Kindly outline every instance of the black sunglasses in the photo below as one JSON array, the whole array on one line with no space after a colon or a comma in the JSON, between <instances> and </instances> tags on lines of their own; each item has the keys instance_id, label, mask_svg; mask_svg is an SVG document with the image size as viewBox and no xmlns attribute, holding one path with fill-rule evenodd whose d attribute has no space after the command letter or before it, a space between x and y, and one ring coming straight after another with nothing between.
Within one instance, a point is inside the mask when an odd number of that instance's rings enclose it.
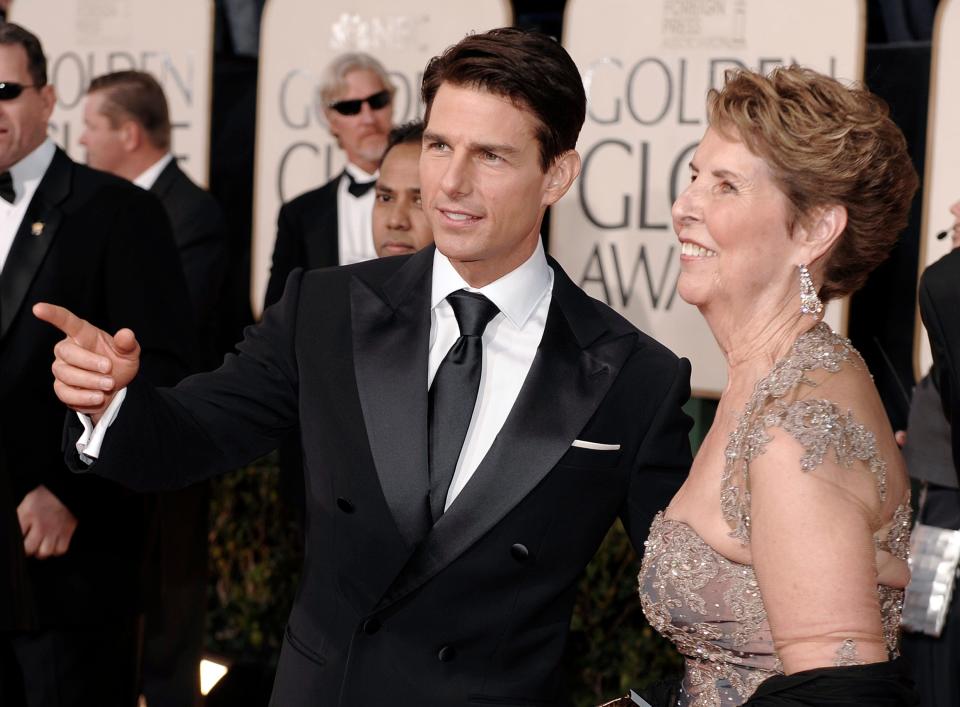
<instances>
[{"instance_id":1,"label":"black sunglasses","mask_svg":"<svg viewBox=\"0 0 960 707\"><path fill-rule=\"evenodd\" d=\"M344 100L331 103L328 107L342 115L355 115L361 112L363 102L369 104L371 110L378 110L383 108L390 104L391 100L391 96L389 90L383 90L364 98L360 99Z\"/></svg>"},{"instance_id":2,"label":"black sunglasses","mask_svg":"<svg viewBox=\"0 0 960 707\"><path fill-rule=\"evenodd\" d=\"M0 101L13 100L20 96L24 89L29 88L35 88L35 85L23 84L12 82L0 82Z\"/></svg>"}]
</instances>

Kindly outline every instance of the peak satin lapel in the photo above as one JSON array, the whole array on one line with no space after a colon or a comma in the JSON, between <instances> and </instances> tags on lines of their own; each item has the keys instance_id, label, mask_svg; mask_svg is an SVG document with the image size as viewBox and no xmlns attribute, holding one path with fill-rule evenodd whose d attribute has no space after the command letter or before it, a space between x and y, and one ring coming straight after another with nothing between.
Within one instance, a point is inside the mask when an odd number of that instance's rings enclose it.
<instances>
[{"instance_id":1,"label":"peak satin lapel","mask_svg":"<svg viewBox=\"0 0 960 707\"><path fill-rule=\"evenodd\" d=\"M62 212L57 207L70 193L71 162L58 148L28 207L12 244L0 278L0 340L6 335L14 319L23 305L24 299L44 260L55 237L62 218ZM43 223L42 229L33 229L33 223Z\"/></svg>"},{"instance_id":2,"label":"peak satin lapel","mask_svg":"<svg viewBox=\"0 0 960 707\"><path fill-rule=\"evenodd\" d=\"M419 587L458 557L492 528L542 481L567 450L597 409L637 340L632 334L600 341L582 350L557 300L556 288L542 342L519 395L502 429L474 475L411 558L403 572L380 603L378 609L392 604Z\"/></svg>"},{"instance_id":3,"label":"peak satin lapel","mask_svg":"<svg viewBox=\"0 0 960 707\"><path fill-rule=\"evenodd\" d=\"M420 254L411 257L388 281L381 293L356 276L351 283L352 330L356 379L369 443L382 489L398 528L405 541L412 546L422 539L428 529L428 505L427 366L430 326L430 268L432 252L426 257Z\"/></svg>"}]
</instances>

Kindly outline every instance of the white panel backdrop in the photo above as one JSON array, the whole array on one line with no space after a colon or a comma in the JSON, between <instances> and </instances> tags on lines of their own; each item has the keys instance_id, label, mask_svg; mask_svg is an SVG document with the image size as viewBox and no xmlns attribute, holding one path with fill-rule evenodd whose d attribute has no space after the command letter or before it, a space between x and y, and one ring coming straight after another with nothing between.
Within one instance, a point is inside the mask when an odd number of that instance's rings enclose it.
<instances>
[{"instance_id":1,"label":"white panel backdrop","mask_svg":"<svg viewBox=\"0 0 960 707\"><path fill-rule=\"evenodd\" d=\"M51 137L77 161L85 161L84 151L78 142L83 129L82 113L84 95L92 78L112 71L134 69L148 71L156 77L165 90L173 124L172 146L182 168L198 183L206 186L208 175L210 110L211 102L213 30L213 0L18 0L11 5L10 20L24 26L40 38L47 58L49 81L55 86L58 98L50 127Z\"/></svg>"},{"instance_id":2,"label":"white panel backdrop","mask_svg":"<svg viewBox=\"0 0 960 707\"><path fill-rule=\"evenodd\" d=\"M337 55L349 51L365 51L377 57L391 73L397 88L393 119L398 124L423 115L418 93L425 62L469 33L513 24L509 0L488 0L466 3L443 0L315 0L269 0L262 19L257 128L251 297L255 313L261 310L275 237L276 217L282 203L303 192L323 184L343 168L343 157L326 129L317 101L318 81L324 67Z\"/></svg>"},{"instance_id":3,"label":"white panel backdrop","mask_svg":"<svg viewBox=\"0 0 960 707\"><path fill-rule=\"evenodd\" d=\"M584 161L579 181L552 212L551 251L575 281L590 294L610 304L644 330L693 363L692 386L697 395L718 396L726 383L723 358L699 312L676 296L675 286L679 270L678 244L671 226L670 205L689 178L688 162L705 129L705 99L708 88L722 86L724 69L742 65L765 73L780 64L800 63L844 80L860 80L864 50L865 8L862 0L646 0L568 0L563 41L581 70L588 96L588 117L577 146ZM845 328L846 303L828 307L827 321L842 332Z\"/></svg>"}]
</instances>

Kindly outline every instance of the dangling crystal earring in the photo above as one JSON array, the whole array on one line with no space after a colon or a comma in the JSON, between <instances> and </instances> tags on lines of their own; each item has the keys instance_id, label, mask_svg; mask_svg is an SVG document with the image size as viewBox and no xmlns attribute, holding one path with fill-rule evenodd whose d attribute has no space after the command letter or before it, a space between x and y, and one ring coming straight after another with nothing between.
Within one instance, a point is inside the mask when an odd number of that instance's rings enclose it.
<instances>
[{"instance_id":1,"label":"dangling crystal earring","mask_svg":"<svg viewBox=\"0 0 960 707\"><path fill-rule=\"evenodd\" d=\"M805 315L818 316L823 310L823 304L818 296L811 276L805 264L799 265L800 283L801 313Z\"/></svg>"}]
</instances>

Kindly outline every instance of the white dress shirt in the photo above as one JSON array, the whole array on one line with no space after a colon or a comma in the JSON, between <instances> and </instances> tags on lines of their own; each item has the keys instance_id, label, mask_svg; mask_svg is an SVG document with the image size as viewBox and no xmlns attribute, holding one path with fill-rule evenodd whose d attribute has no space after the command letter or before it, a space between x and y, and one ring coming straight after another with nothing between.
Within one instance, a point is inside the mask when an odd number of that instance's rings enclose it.
<instances>
[{"instance_id":1,"label":"white dress shirt","mask_svg":"<svg viewBox=\"0 0 960 707\"><path fill-rule=\"evenodd\" d=\"M345 176L339 181L337 197L338 243L339 265L346 265L377 258L372 235L372 212L375 200L375 189L371 188L367 193L358 198L349 193L350 179ZM360 183L377 180L378 172L370 174L348 161L344 170Z\"/></svg>"},{"instance_id":2,"label":"white dress shirt","mask_svg":"<svg viewBox=\"0 0 960 707\"><path fill-rule=\"evenodd\" d=\"M460 335L456 318L446 296L461 289L482 293L501 310L487 326L482 338L483 346L482 372L477 401L446 500L445 510L466 485L485 456L510 413L528 373L543 335L551 300L554 275L546 260L542 245L538 244L534 253L518 268L483 288L473 289L460 277L447 258L437 250L434 255L431 300L431 323L428 362L428 388L441 362ZM95 427L88 416L77 413L85 429L76 445L82 460L89 463L98 456L107 429L119 412L126 390L122 389Z\"/></svg>"},{"instance_id":3,"label":"white dress shirt","mask_svg":"<svg viewBox=\"0 0 960 707\"><path fill-rule=\"evenodd\" d=\"M428 370L428 387L432 382L441 362L460 335L456 318L446 296L459 289L482 293L501 310L486 327L483 337L483 356L480 386L474 411L447 496L445 509L449 507L471 478L500 431L518 396L542 338L552 295L553 273L546 260L542 245L538 244L537 249L521 266L494 282L480 289L471 288L459 275L444 255L435 250L431 299L432 310Z\"/></svg>"},{"instance_id":4,"label":"white dress shirt","mask_svg":"<svg viewBox=\"0 0 960 707\"><path fill-rule=\"evenodd\" d=\"M12 204L0 198L0 272L2 272L8 255L26 212L39 184L53 159L56 149L55 145L48 137L34 150L9 169L11 175L16 196Z\"/></svg>"},{"instance_id":5,"label":"white dress shirt","mask_svg":"<svg viewBox=\"0 0 960 707\"><path fill-rule=\"evenodd\" d=\"M134 184L145 190L151 189L157 179L167 166L174 158L172 152L167 153L133 180Z\"/></svg>"}]
</instances>

